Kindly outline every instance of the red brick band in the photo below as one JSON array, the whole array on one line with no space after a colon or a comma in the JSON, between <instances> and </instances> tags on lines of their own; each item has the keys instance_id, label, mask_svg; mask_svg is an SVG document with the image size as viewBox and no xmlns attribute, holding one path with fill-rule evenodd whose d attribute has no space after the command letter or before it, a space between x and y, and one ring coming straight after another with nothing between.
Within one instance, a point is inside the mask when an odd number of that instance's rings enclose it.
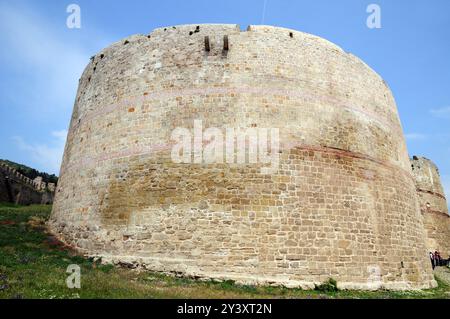
<instances>
[{"instance_id":1,"label":"red brick band","mask_svg":"<svg viewBox=\"0 0 450 319\"><path fill-rule=\"evenodd\" d=\"M418 192L426 193L439 197L443 199L446 199L445 196L439 193L431 191L418 188L417 189Z\"/></svg>"}]
</instances>

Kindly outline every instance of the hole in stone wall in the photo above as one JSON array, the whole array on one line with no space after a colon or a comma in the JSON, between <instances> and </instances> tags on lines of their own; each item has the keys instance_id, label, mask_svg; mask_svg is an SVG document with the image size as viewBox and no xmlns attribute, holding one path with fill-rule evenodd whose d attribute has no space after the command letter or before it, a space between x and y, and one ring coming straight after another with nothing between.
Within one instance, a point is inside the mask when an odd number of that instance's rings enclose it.
<instances>
[{"instance_id":1,"label":"hole in stone wall","mask_svg":"<svg viewBox=\"0 0 450 319\"><path fill-rule=\"evenodd\" d=\"M124 41L124 45L128 44L129 42L130 41L126 40Z\"/></svg>"},{"instance_id":2,"label":"hole in stone wall","mask_svg":"<svg viewBox=\"0 0 450 319\"><path fill-rule=\"evenodd\" d=\"M200 26L196 26L195 30L194 31L190 31L189 34L189 35L193 35L192 34L200 32Z\"/></svg>"},{"instance_id":3,"label":"hole in stone wall","mask_svg":"<svg viewBox=\"0 0 450 319\"><path fill-rule=\"evenodd\" d=\"M292 39L293 37L293 32L290 32L289 35Z\"/></svg>"},{"instance_id":4,"label":"hole in stone wall","mask_svg":"<svg viewBox=\"0 0 450 319\"><path fill-rule=\"evenodd\" d=\"M209 52L210 50L210 44L209 37L207 36L205 36L204 41L205 47L205 51Z\"/></svg>"},{"instance_id":5,"label":"hole in stone wall","mask_svg":"<svg viewBox=\"0 0 450 319\"><path fill-rule=\"evenodd\" d=\"M223 49L224 51L228 51L229 49L229 43L228 36L226 35L224 35L223 40Z\"/></svg>"},{"instance_id":6,"label":"hole in stone wall","mask_svg":"<svg viewBox=\"0 0 450 319\"><path fill-rule=\"evenodd\" d=\"M102 60L104 58L104 54L101 54L100 57Z\"/></svg>"}]
</instances>

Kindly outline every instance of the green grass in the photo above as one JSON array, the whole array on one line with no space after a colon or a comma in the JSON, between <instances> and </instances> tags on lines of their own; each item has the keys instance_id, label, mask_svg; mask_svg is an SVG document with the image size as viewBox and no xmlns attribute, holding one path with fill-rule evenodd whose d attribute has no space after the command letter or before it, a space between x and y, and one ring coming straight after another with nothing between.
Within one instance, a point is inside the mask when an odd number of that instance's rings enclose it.
<instances>
[{"instance_id":1,"label":"green grass","mask_svg":"<svg viewBox=\"0 0 450 319\"><path fill-rule=\"evenodd\" d=\"M174 277L152 272L131 270L102 264L80 256L63 246L46 233L44 224L50 214L51 206L20 206L9 204L0 204L0 298L450 298L450 286L437 278L440 287L424 291L406 292L382 291L371 292L365 291L336 291L332 280L313 291L304 291L300 289L289 289L281 287L268 287L239 285L231 281L201 281ZM78 264L81 268L81 289L70 289L66 287L67 267L71 264Z\"/></svg>"}]
</instances>

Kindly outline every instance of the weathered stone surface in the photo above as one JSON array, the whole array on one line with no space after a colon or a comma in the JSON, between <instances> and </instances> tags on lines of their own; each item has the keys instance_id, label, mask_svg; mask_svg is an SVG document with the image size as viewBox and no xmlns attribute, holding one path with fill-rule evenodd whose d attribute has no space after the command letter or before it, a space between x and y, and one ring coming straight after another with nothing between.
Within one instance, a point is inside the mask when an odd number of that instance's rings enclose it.
<instances>
[{"instance_id":1,"label":"weathered stone surface","mask_svg":"<svg viewBox=\"0 0 450 319\"><path fill-rule=\"evenodd\" d=\"M423 217L426 234L426 247L430 252L439 251L444 259L450 257L450 217L443 187L441 183L440 177L438 169L434 163L428 159L414 156L411 160L412 171L416 181L416 187L418 195L420 207Z\"/></svg>"},{"instance_id":2,"label":"weathered stone surface","mask_svg":"<svg viewBox=\"0 0 450 319\"><path fill-rule=\"evenodd\" d=\"M232 25L185 25L158 29L148 36L136 35L115 43L95 56L82 75L69 130L53 212L49 226L62 239L83 252L113 262L138 263L149 269L201 277L232 279L248 283L265 283L310 288L332 276L342 288L376 289L382 287L397 289L429 288L435 285L425 245L424 229L405 143L394 100L389 89L381 78L359 59L326 40L307 34L278 27L250 26L246 32ZM171 133L177 127L193 128L193 121L202 119L205 127L263 128L280 128L280 168L267 175L260 170L262 164L176 164L171 159ZM228 50L223 50L223 37L228 36ZM205 36L209 37L209 51L205 51ZM99 226L96 230L86 230L89 225ZM86 232L89 239L80 238Z\"/></svg>"}]
</instances>

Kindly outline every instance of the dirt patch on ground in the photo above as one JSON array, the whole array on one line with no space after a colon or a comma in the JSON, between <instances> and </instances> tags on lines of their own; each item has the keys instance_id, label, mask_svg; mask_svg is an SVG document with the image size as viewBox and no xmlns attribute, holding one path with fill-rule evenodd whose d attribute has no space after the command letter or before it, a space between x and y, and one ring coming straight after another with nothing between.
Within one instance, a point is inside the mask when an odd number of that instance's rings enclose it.
<instances>
[{"instance_id":1,"label":"dirt patch on ground","mask_svg":"<svg viewBox=\"0 0 450 319\"><path fill-rule=\"evenodd\" d=\"M0 220L0 225L12 225L16 224L15 221L9 220L2 220L1 222Z\"/></svg>"},{"instance_id":2,"label":"dirt patch on ground","mask_svg":"<svg viewBox=\"0 0 450 319\"><path fill-rule=\"evenodd\" d=\"M33 216L28 220L27 225L38 230L42 230L45 229L45 224L46 220L44 218L40 217Z\"/></svg>"},{"instance_id":3,"label":"dirt patch on ground","mask_svg":"<svg viewBox=\"0 0 450 319\"><path fill-rule=\"evenodd\" d=\"M50 248L62 251L71 251L71 247L62 242L55 237L51 235L50 235L44 240L44 244Z\"/></svg>"}]
</instances>

